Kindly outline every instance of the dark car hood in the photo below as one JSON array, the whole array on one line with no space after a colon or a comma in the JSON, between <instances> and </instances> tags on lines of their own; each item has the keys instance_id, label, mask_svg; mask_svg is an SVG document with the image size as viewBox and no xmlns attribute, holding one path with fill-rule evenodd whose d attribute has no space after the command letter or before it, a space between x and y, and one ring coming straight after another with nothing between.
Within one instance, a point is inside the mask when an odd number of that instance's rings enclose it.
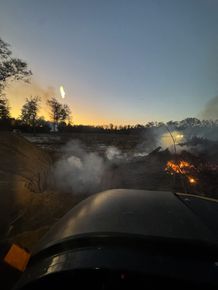
<instances>
[{"instance_id":1,"label":"dark car hood","mask_svg":"<svg viewBox=\"0 0 218 290\"><path fill-rule=\"evenodd\" d=\"M119 189L115 189L99 193L89 197L70 210L47 234L40 243L35 252L40 251L56 243L71 237L104 233L105 234L121 234L138 235L146 237L157 237L200 241L213 244L218 244L218 203L209 199L205 199L195 196L179 194L173 194L172 192L156 191Z\"/></svg>"},{"instance_id":2,"label":"dark car hood","mask_svg":"<svg viewBox=\"0 0 218 290\"><path fill-rule=\"evenodd\" d=\"M41 287L31 288L24 288L26 286L39 283L60 277L61 285L66 273L73 275L79 270L81 272L87 270L100 272L106 270L121 273L125 271L129 273L142 273L142 278L146 275L176 279L183 281L190 281L199 285L205 285L205 290L209 284L218 285L218 225L218 203L212 200L184 194L175 194L167 192L138 190L114 189L93 195L77 205L55 224L40 242L31 259L28 267L18 285L18 289L37 289ZM51 285L56 285L54 280Z\"/></svg>"}]
</instances>

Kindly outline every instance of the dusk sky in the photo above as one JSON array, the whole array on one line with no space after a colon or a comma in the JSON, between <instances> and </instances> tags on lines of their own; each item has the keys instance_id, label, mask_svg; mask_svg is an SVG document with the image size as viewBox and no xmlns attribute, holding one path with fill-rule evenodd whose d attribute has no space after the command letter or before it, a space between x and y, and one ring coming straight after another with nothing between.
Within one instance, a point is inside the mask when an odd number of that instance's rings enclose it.
<instances>
[{"instance_id":1,"label":"dusk sky","mask_svg":"<svg viewBox=\"0 0 218 290\"><path fill-rule=\"evenodd\" d=\"M154 120L160 121L177 120L192 116L199 117L201 112L208 101L218 94L218 0L90 0L0 0L0 37L10 44L15 55L27 61L33 73L31 86L21 83L12 85L7 91L13 114L17 115L25 98L36 94L47 97L54 95L61 100L58 87L63 84L67 95L64 101L71 106L74 123L93 124L142 124Z\"/></svg>"}]
</instances>

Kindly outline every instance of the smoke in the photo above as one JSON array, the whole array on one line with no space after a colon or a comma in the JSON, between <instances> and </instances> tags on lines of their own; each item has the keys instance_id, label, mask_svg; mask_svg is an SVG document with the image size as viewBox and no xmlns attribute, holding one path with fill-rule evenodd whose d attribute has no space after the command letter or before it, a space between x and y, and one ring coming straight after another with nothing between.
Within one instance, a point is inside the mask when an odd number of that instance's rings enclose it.
<instances>
[{"instance_id":1,"label":"smoke","mask_svg":"<svg viewBox=\"0 0 218 290\"><path fill-rule=\"evenodd\" d=\"M164 126L148 128L143 135L143 139L136 148L137 150L135 155L140 156L144 156L152 151L158 147L160 147L164 150L168 149L171 153L175 153L175 149L177 153L185 150L188 151L193 151L198 144L196 144L191 140L195 139L195 141L198 139L207 139L213 141L217 140L217 128L213 127L206 128L200 127L194 127L178 128L175 126L168 126Z\"/></svg>"},{"instance_id":2,"label":"smoke","mask_svg":"<svg viewBox=\"0 0 218 290\"><path fill-rule=\"evenodd\" d=\"M11 113L13 117L19 117L21 109L25 101L25 99L31 96L37 96L41 98L41 102L39 114L44 116L47 118L49 115L48 109L46 103L49 98L55 96L56 94L55 90L54 88L50 86L45 88L43 87L35 81L34 80L30 83L20 82L16 82L10 83L10 85L6 88L5 93L9 100L10 105L11 109Z\"/></svg>"},{"instance_id":3,"label":"smoke","mask_svg":"<svg viewBox=\"0 0 218 290\"><path fill-rule=\"evenodd\" d=\"M137 146L135 155L138 156L145 156L160 146L163 150L167 149L173 153L175 152L174 146L174 142L178 151L180 150L180 146L179 144L186 141L186 137L181 130L179 130L172 126L169 128L165 125L163 125L159 127L153 127L147 128L145 132L142 136L142 140ZM170 134L169 132L170 129Z\"/></svg>"},{"instance_id":4,"label":"smoke","mask_svg":"<svg viewBox=\"0 0 218 290\"><path fill-rule=\"evenodd\" d=\"M161 146L161 141L160 141L162 133L163 135L164 130L161 126L161 128L156 128L152 127L150 128L146 128L144 132L141 134L140 139L137 146L136 146L134 154L136 157L139 156L145 156L158 147Z\"/></svg>"},{"instance_id":5,"label":"smoke","mask_svg":"<svg viewBox=\"0 0 218 290\"><path fill-rule=\"evenodd\" d=\"M40 85L40 84L33 80L29 83L23 82L16 82L16 81L10 84L6 89L6 93L9 99L14 98L12 97L17 97L22 99L22 101L27 97L36 95L47 101L47 99L53 96L55 96L56 93L54 88L51 86L49 86L45 88Z\"/></svg>"},{"instance_id":6,"label":"smoke","mask_svg":"<svg viewBox=\"0 0 218 290\"><path fill-rule=\"evenodd\" d=\"M109 172L118 166L127 163L135 158L140 158L146 156L148 153L141 153L134 151L128 154L120 150L114 146L105 146L104 152L99 153L90 151L90 148L86 146L78 140L72 140L61 149L61 158L54 164L50 178L50 185L55 189L57 189L61 192L76 194L84 194L88 195L105 189L105 184L109 188L113 182L113 177L111 181ZM115 178L119 181L119 176Z\"/></svg>"},{"instance_id":7,"label":"smoke","mask_svg":"<svg viewBox=\"0 0 218 290\"><path fill-rule=\"evenodd\" d=\"M87 194L95 192L99 190L101 186L101 182L106 168L106 163L104 159L96 153L92 152L88 152L88 148L86 148L81 142L73 140L75 141L70 141L67 145L62 148L62 155L61 159L57 161L52 172L53 178L51 179L55 181L55 187L62 191L76 193L87 193Z\"/></svg>"},{"instance_id":8,"label":"smoke","mask_svg":"<svg viewBox=\"0 0 218 290\"><path fill-rule=\"evenodd\" d=\"M119 159L124 158L124 156L119 149L114 146L111 146L107 147L105 154L107 159L111 161L113 161L115 159Z\"/></svg>"},{"instance_id":9,"label":"smoke","mask_svg":"<svg viewBox=\"0 0 218 290\"><path fill-rule=\"evenodd\" d=\"M218 96L214 97L213 99L209 100L207 104L206 105L205 109L203 110L202 115L203 119L214 120L218 119Z\"/></svg>"},{"instance_id":10,"label":"smoke","mask_svg":"<svg viewBox=\"0 0 218 290\"><path fill-rule=\"evenodd\" d=\"M169 149L174 155L176 146L176 152L187 151L195 154L202 153L213 156L218 156L217 146L217 142L199 137L200 132L202 135L202 130L206 132L207 128L198 127L178 128L175 126L169 126L170 133L165 125L157 127L146 128L140 139L138 138L138 145L123 152L114 146L101 145L94 149L86 146L79 141L72 140L61 149L61 157L54 165L52 172L51 179L54 188L66 193L79 194L84 194L88 195L102 190L108 188L125 186L129 179L133 181L135 187L137 184L135 177L140 170L140 166L131 169L131 164L140 164L138 162L147 162L146 156L155 149L161 146L162 150ZM126 172L120 175L123 169ZM156 166L152 160L152 166ZM122 177L127 174L128 178ZM92 151L97 150L97 152Z\"/></svg>"}]
</instances>

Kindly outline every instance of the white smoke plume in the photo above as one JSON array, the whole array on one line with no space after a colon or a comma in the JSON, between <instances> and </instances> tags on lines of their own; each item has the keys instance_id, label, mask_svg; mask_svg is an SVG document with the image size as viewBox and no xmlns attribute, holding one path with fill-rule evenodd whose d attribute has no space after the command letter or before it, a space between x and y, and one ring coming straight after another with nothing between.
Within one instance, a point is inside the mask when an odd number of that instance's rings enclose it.
<instances>
[{"instance_id":1,"label":"white smoke plume","mask_svg":"<svg viewBox=\"0 0 218 290\"><path fill-rule=\"evenodd\" d=\"M103 158L96 153L88 152L88 149L80 142L75 140L70 142L62 148L62 156L60 160L56 162L53 171L53 179L57 188L62 190L74 193L92 193L97 191L100 189L102 178L104 174L105 168L105 162Z\"/></svg>"},{"instance_id":2,"label":"white smoke plume","mask_svg":"<svg viewBox=\"0 0 218 290\"><path fill-rule=\"evenodd\" d=\"M110 146L108 147L107 148L105 154L107 159L111 161L113 161L115 159L119 159L124 158L123 154L122 153L119 149L114 146Z\"/></svg>"},{"instance_id":3,"label":"white smoke plume","mask_svg":"<svg viewBox=\"0 0 218 290\"><path fill-rule=\"evenodd\" d=\"M88 195L99 191L105 189L105 178L107 179L108 170L109 171L115 166L129 161L134 158L139 158L145 156L145 153L137 155L135 151L130 154L123 152L114 146L105 146L103 153L91 152L89 148L76 139L66 144L61 151L61 157L54 165L50 178L50 185L62 192L66 192L74 194L86 194ZM106 180L107 186L110 186L110 182L114 183L113 180Z\"/></svg>"}]
</instances>

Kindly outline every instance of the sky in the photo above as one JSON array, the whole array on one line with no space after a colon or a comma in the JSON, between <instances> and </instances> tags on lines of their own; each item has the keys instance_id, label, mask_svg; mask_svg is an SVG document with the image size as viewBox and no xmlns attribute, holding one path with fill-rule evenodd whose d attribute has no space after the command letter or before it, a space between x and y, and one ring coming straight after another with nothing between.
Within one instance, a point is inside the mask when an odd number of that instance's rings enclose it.
<instances>
[{"instance_id":1,"label":"sky","mask_svg":"<svg viewBox=\"0 0 218 290\"><path fill-rule=\"evenodd\" d=\"M179 120L189 117L199 117L207 102L218 94L218 20L217 16L218 0L58 0L0 0L0 37L5 41L11 44L11 48L16 56L26 60L33 73L31 84L15 83L10 85L6 91L9 99L13 115L17 116L26 97L33 95L40 95L44 101L41 107L41 114L49 114L44 102L51 96L55 96L62 102L59 92L59 86L63 84L67 95L64 100L72 109L73 123L78 124L142 124L154 120L158 121Z\"/></svg>"}]
</instances>

